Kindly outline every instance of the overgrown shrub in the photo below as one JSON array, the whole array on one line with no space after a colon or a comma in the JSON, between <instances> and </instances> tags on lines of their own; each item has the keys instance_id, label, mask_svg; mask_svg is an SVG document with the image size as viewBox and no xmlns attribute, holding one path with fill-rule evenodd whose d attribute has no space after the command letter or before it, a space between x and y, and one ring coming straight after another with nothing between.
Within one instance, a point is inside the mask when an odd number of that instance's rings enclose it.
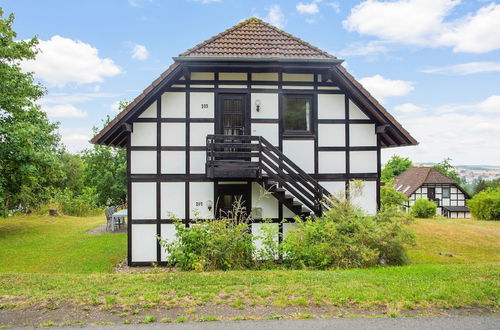
<instances>
[{"instance_id":1,"label":"overgrown shrub","mask_svg":"<svg viewBox=\"0 0 500 330\"><path fill-rule=\"evenodd\" d=\"M437 206L435 202L427 199L417 199L414 204L410 208L410 214L418 218L427 218L436 216Z\"/></svg>"},{"instance_id":2,"label":"overgrown shrub","mask_svg":"<svg viewBox=\"0 0 500 330\"><path fill-rule=\"evenodd\" d=\"M176 235L176 240L171 242L164 240L160 241L168 256L171 264L185 270L195 270L199 271L210 270L221 270L242 269L251 268L253 265L253 254L254 250L252 240L252 236L249 232L249 227L247 223L239 223L230 219L225 218L223 219L214 220L192 224L187 228L184 223L178 221L175 223Z\"/></svg>"},{"instance_id":3,"label":"overgrown shrub","mask_svg":"<svg viewBox=\"0 0 500 330\"><path fill-rule=\"evenodd\" d=\"M54 206L53 208L57 208L62 214L74 216L85 216L94 215L102 213L102 210L98 208L96 203L97 199L95 189L89 187L85 187L79 195L74 194L70 189L66 189L56 194L56 196L53 202Z\"/></svg>"},{"instance_id":4,"label":"overgrown shrub","mask_svg":"<svg viewBox=\"0 0 500 330\"><path fill-rule=\"evenodd\" d=\"M301 268L306 267L322 269L334 268L368 267L380 264L395 265L400 265L408 262L405 245L413 243L413 236L404 225L408 218L401 216L400 212L393 210L382 211L377 216L365 216L361 210L352 204L351 200L342 196L331 197L331 209L318 219L308 219L304 221L296 218L297 228L288 231L285 239L281 246L285 263L293 268ZM356 197L355 189L351 189L351 196Z\"/></svg>"},{"instance_id":5,"label":"overgrown shrub","mask_svg":"<svg viewBox=\"0 0 500 330\"><path fill-rule=\"evenodd\" d=\"M387 183L380 186L380 202L381 210L386 210L390 209L401 210L404 206L408 199L404 193L395 190L393 183Z\"/></svg>"},{"instance_id":6,"label":"overgrown shrub","mask_svg":"<svg viewBox=\"0 0 500 330\"><path fill-rule=\"evenodd\" d=\"M477 194L470 200L468 202L468 206L473 216L478 219L485 220L500 220L500 188L490 188L485 190L484 190Z\"/></svg>"}]
</instances>

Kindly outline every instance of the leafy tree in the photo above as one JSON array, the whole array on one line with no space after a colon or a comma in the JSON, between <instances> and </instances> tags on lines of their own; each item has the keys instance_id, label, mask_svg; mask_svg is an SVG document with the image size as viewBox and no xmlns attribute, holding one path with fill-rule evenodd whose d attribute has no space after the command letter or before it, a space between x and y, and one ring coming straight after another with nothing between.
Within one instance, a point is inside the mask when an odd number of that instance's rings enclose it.
<instances>
[{"instance_id":1,"label":"leafy tree","mask_svg":"<svg viewBox=\"0 0 500 330\"><path fill-rule=\"evenodd\" d=\"M489 188L480 192L467 202L473 216L478 219L487 220L500 220L500 187L495 188Z\"/></svg>"},{"instance_id":2,"label":"leafy tree","mask_svg":"<svg viewBox=\"0 0 500 330\"><path fill-rule=\"evenodd\" d=\"M389 161L385 165L381 172L381 180L384 182L392 182L392 180L405 171L413 166L412 162L409 158L397 156L398 155L393 155Z\"/></svg>"},{"instance_id":3,"label":"leafy tree","mask_svg":"<svg viewBox=\"0 0 500 330\"><path fill-rule=\"evenodd\" d=\"M57 188L62 189L60 190L68 189L74 194L81 194L84 188L84 179L85 165L81 156L77 154L72 154L65 151L60 154L59 158L61 163L63 175L60 181L57 185Z\"/></svg>"},{"instance_id":4,"label":"leafy tree","mask_svg":"<svg viewBox=\"0 0 500 330\"><path fill-rule=\"evenodd\" d=\"M450 164L451 160L450 158L445 159L439 163L433 166L433 168L437 169L442 174L447 176L452 179L460 185L464 182L462 180L459 176L454 166Z\"/></svg>"},{"instance_id":5,"label":"leafy tree","mask_svg":"<svg viewBox=\"0 0 500 330\"><path fill-rule=\"evenodd\" d=\"M500 188L500 178L499 178L489 181L481 179L478 182L474 188L473 193L474 195L489 188Z\"/></svg>"},{"instance_id":6,"label":"leafy tree","mask_svg":"<svg viewBox=\"0 0 500 330\"><path fill-rule=\"evenodd\" d=\"M380 198L381 210L397 209L401 209L409 199L401 192L395 190L393 183L385 183L385 185L381 185L380 190Z\"/></svg>"},{"instance_id":7,"label":"leafy tree","mask_svg":"<svg viewBox=\"0 0 500 330\"><path fill-rule=\"evenodd\" d=\"M60 150L60 137L55 131L59 124L49 122L45 114L35 102L44 95L45 91L44 87L34 81L33 74L22 72L20 62L27 60L33 60L37 53L38 38L34 37L28 40L14 41L17 35L12 29L14 18L13 13L4 19L4 12L0 7L0 159L0 212L6 215L9 211L17 209L27 210L39 205L49 198L54 182L60 180L61 173L58 158Z\"/></svg>"},{"instance_id":8,"label":"leafy tree","mask_svg":"<svg viewBox=\"0 0 500 330\"><path fill-rule=\"evenodd\" d=\"M95 145L91 148L87 149L82 152L82 157L85 164L84 177L85 184L89 187L94 188L97 199L96 204L99 206L118 205L126 203L127 191L127 179L126 156L126 151L122 149L118 149L106 146ZM109 116L104 123L104 127L110 122ZM94 127L94 134L98 134L98 129Z\"/></svg>"}]
</instances>

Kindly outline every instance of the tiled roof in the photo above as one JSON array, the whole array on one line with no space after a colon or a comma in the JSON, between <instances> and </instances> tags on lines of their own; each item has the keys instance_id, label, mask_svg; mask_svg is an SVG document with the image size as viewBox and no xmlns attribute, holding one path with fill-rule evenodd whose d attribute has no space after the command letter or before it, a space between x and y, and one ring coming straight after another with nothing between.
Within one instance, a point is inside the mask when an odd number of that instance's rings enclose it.
<instances>
[{"instance_id":1,"label":"tiled roof","mask_svg":"<svg viewBox=\"0 0 500 330\"><path fill-rule=\"evenodd\" d=\"M201 43L181 54L179 56L190 57L262 57L320 59L336 59L335 57L304 41L269 24L257 18L250 18Z\"/></svg>"},{"instance_id":2,"label":"tiled roof","mask_svg":"<svg viewBox=\"0 0 500 330\"><path fill-rule=\"evenodd\" d=\"M443 206L443 209L453 212L469 212L469 208L466 206Z\"/></svg>"},{"instance_id":3,"label":"tiled roof","mask_svg":"<svg viewBox=\"0 0 500 330\"><path fill-rule=\"evenodd\" d=\"M394 186L396 190L404 193L408 197L420 187L425 183L434 184L457 184L454 180L442 174L433 167L414 167L407 170L394 179Z\"/></svg>"}]
</instances>

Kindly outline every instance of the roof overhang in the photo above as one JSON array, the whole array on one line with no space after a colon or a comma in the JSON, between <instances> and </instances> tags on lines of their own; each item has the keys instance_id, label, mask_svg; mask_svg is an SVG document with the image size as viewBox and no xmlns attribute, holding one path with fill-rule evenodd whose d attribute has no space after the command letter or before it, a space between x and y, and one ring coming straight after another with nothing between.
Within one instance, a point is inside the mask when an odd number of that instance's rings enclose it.
<instances>
[{"instance_id":1,"label":"roof overhang","mask_svg":"<svg viewBox=\"0 0 500 330\"><path fill-rule=\"evenodd\" d=\"M271 63L275 62L284 63L321 63L333 65L340 64L345 60L334 58L314 58L292 57L244 57L222 56L179 56L177 57L173 57L173 61L184 62L250 62L267 62Z\"/></svg>"}]
</instances>

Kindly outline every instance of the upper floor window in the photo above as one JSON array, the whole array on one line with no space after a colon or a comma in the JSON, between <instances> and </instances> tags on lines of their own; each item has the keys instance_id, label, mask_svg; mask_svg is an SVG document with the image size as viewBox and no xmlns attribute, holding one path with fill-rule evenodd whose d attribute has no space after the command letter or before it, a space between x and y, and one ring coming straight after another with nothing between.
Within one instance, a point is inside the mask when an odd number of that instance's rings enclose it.
<instances>
[{"instance_id":1,"label":"upper floor window","mask_svg":"<svg viewBox=\"0 0 500 330\"><path fill-rule=\"evenodd\" d=\"M284 95L284 100L283 104L284 108L284 128L285 132L290 133L297 133L302 134L311 132L312 104L312 95Z\"/></svg>"},{"instance_id":2,"label":"upper floor window","mask_svg":"<svg viewBox=\"0 0 500 330\"><path fill-rule=\"evenodd\" d=\"M442 198L450 198L450 188L448 187L443 187L442 190Z\"/></svg>"}]
</instances>

